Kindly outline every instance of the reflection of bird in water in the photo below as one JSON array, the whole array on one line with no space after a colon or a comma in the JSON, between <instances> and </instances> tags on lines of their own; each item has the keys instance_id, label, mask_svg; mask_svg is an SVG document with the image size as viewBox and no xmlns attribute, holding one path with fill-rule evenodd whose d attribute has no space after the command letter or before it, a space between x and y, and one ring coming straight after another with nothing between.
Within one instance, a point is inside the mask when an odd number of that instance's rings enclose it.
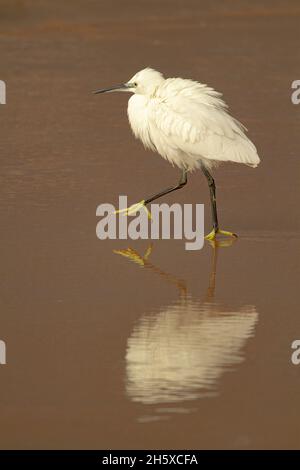
<instances>
[{"instance_id":1,"label":"reflection of bird in water","mask_svg":"<svg viewBox=\"0 0 300 470\"><path fill-rule=\"evenodd\" d=\"M223 372L232 368L243 361L243 354L242 350L248 338L253 335L258 315L254 306L244 306L237 308L226 307L220 303L216 303L213 299L214 295L217 257L217 247L214 247L212 269L207 294L203 300L192 298L187 292L184 281L180 281L173 276L164 272L149 262L149 252L143 257L133 250L129 249L117 252L160 275L168 281L176 284L180 293L179 300L170 305L163 307L156 313L143 315L134 328L128 340L126 356L127 393L133 401L148 404L168 403L194 399L206 395L216 393L217 382Z\"/></svg>"}]
</instances>

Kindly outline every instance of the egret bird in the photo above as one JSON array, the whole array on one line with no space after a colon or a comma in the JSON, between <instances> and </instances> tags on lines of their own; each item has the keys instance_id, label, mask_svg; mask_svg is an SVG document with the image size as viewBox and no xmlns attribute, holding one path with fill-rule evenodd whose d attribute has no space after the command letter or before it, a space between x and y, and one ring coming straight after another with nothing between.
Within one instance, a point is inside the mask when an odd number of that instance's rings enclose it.
<instances>
[{"instance_id":1,"label":"egret bird","mask_svg":"<svg viewBox=\"0 0 300 470\"><path fill-rule=\"evenodd\" d=\"M165 79L161 73L151 68L146 68L135 74L128 82L104 89L94 91L95 94L100 93L120 91L133 93L128 102L128 118L135 137L141 140L145 147L155 151L171 163L179 167L181 171L180 181L174 186L167 188L148 198L128 208L118 212L131 214L144 207L150 215L146 206L153 201L186 185L188 172L200 168L205 176L209 185L212 219L212 230L205 238L209 240L215 239L217 234L236 237L234 233L219 229L216 200L216 186L210 170L220 163L227 161L242 163L253 167L257 166L260 160L254 145L245 134L246 128L227 112L227 106L221 97L221 93L206 85L189 79L175 78Z\"/></svg>"}]
</instances>

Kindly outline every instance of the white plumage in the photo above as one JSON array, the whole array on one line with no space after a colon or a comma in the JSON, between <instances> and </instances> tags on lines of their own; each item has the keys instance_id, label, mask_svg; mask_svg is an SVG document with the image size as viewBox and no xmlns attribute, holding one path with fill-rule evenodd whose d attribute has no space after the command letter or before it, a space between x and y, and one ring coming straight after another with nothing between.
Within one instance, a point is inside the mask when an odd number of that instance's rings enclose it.
<instances>
[{"instance_id":1,"label":"white plumage","mask_svg":"<svg viewBox=\"0 0 300 470\"><path fill-rule=\"evenodd\" d=\"M234 118L228 114L226 105L221 98L222 95L206 85L188 79L176 78L164 79L162 74L152 69L148 68L137 73L128 83L136 85L133 90L128 87L128 91L135 91L128 104L128 115L131 127L135 136L143 142L144 146L158 152L161 156L182 169L192 170L198 167L201 160L207 168L211 168L220 162L229 161L241 163L254 167L258 165L260 160L254 145L245 134L245 127Z\"/></svg>"},{"instance_id":2,"label":"white plumage","mask_svg":"<svg viewBox=\"0 0 300 470\"><path fill-rule=\"evenodd\" d=\"M116 91L125 91L133 93L128 103L128 116L131 127L135 136L142 141L145 147L157 152L164 158L181 169L181 177L177 185L168 188L121 211L129 214L134 213L142 207L146 208L151 202L174 191L182 188L187 182L187 173L197 168L201 169L207 180L209 186L212 214L212 221L213 229L205 238L209 240L215 239L217 234L234 237L238 236L232 232L220 230L218 221L216 201L216 188L214 180L209 170L218 164L227 161L243 163L252 167L256 167L260 161L256 148L245 134L246 128L227 112L227 106L221 98L221 94L208 86L192 80L177 78L165 79L161 73L149 67L135 74L129 82L106 89L98 90L94 93L100 93Z\"/></svg>"}]
</instances>

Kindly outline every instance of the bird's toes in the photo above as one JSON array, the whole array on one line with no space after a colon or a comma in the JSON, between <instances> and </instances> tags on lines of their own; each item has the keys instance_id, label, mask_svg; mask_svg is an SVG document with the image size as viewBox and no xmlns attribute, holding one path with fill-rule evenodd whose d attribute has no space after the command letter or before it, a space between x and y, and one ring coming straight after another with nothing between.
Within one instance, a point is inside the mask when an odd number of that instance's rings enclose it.
<instances>
[{"instance_id":1,"label":"bird's toes","mask_svg":"<svg viewBox=\"0 0 300 470\"><path fill-rule=\"evenodd\" d=\"M221 235L226 237L237 238L238 238L237 234L236 234L232 232L219 229L217 230L213 229L209 234L204 237L205 239L209 241L213 241L216 240L217 235Z\"/></svg>"},{"instance_id":2,"label":"bird's toes","mask_svg":"<svg viewBox=\"0 0 300 470\"><path fill-rule=\"evenodd\" d=\"M234 233L229 231L219 230L218 229L218 233L224 236L232 237L234 238L238 238L238 235Z\"/></svg>"},{"instance_id":3,"label":"bird's toes","mask_svg":"<svg viewBox=\"0 0 300 470\"><path fill-rule=\"evenodd\" d=\"M206 240L211 241L215 240L216 236L216 233L214 229L209 233L209 234L204 237Z\"/></svg>"}]
</instances>

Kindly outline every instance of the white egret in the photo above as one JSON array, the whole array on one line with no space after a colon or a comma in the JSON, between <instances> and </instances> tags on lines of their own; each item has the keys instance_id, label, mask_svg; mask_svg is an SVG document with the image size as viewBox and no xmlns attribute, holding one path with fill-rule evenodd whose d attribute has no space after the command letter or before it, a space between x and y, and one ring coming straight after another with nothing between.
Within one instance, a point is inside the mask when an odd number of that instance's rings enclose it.
<instances>
[{"instance_id":1,"label":"white egret","mask_svg":"<svg viewBox=\"0 0 300 470\"><path fill-rule=\"evenodd\" d=\"M217 216L216 195L216 186L210 170L222 162L228 161L240 163L256 167L260 161L257 151L254 145L245 134L246 128L227 112L227 106L221 98L221 94L210 87L193 80L178 78L171 78L165 79L161 73L151 68L147 68L137 73L126 83L108 88L95 91L94 94L117 91L124 91L134 93L128 103L128 117L134 135L141 140L145 147L157 152L164 158L181 169L181 176L177 185L168 188L122 211L128 214L134 213L142 207L146 208L154 200L183 187L187 182L187 173L200 167L209 184L213 229L205 238L212 240L219 234L231 236L237 236L231 232L220 230Z\"/></svg>"}]
</instances>

